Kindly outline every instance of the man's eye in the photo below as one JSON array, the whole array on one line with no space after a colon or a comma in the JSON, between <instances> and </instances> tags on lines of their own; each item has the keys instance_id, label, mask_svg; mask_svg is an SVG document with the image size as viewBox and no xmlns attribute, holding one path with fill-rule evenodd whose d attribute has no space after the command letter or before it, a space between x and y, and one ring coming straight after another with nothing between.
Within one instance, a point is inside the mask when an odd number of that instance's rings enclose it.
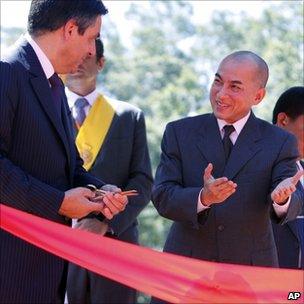
<instances>
[{"instance_id":1,"label":"man's eye","mask_svg":"<svg viewBox=\"0 0 304 304\"><path fill-rule=\"evenodd\" d=\"M235 85L233 85L230 87L234 90L240 90L241 88Z\"/></svg>"}]
</instances>

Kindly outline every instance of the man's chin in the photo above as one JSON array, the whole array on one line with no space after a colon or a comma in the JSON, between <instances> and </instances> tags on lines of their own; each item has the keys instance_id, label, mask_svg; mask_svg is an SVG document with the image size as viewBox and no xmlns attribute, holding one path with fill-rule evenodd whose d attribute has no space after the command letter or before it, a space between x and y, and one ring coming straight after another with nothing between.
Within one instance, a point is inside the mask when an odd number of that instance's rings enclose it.
<instances>
[{"instance_id":1,"label":"man's chin","mask_svg":"<svg viewBox=\"0 0 304 304\"><path fill-rule=\"evenodd\" d=\"M80 78L84 75L84 71L82 70L77 67L77 68L72 69L69 73L72 78Z\"/></svg>"},{"instance_id":2,"label":"man's chin","mask_svg":"<svg viewBox=\"0 0 304 304\"><path fill-rule=\"evenodd\" d=\"M72 77L81 77L83 74L83 72L79 70L74 71L76 72L72 72L70 73Z\"/></svg>"}]
</instances>

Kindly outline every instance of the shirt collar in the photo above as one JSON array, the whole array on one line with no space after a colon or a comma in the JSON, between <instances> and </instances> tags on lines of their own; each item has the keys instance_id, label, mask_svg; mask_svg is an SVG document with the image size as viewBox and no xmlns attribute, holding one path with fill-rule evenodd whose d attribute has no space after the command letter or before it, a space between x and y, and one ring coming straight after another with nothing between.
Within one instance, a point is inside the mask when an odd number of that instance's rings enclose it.
<instances>
[{"instance_id":1,"label":"shirt collar","mask_svg":"<svg viewBox=\"0 0 304 304\"><path fill-rule=\"evenodd\" d=\"M75 103L78 98L85 98L88 102L91 107L92 107L98 96L98 93L96 89L87 95L85 96L81 96L71 91L66 87L65 90L68 101L68 103L71 110L73 108Z\"/></svg>"},{"instance_id":2,"label":"shirt collar","mask_svg":"<svg viewBox=\"0 0 304 304\"><path fill-rule=\"evenodd\" d=\"M27 33L26 32L25 37L34 50L34 51L36 54L44 72L48 80L54 73L54 68L46 55L39 46L30 35L31 34Z\"/></svg>"},{"instance_id":3,"label":"shirt collar","mask_svg":"<svg viewBox=\"0 0 304 304\"><path fill-rule=\"evenodd\" d=\"M301 163L299 159L297 162L296 160L297 165L299 169L299 170L304 169L304 168Z\"/></svg>"},{"instance_id":4,"label":"shirt collar","mask_svg":"<svg viewBox=\"0 0 304 304\"><path fill-rule=\"evenodd\" d=\"M239 120L232 124L233 125L238 136L241 132L243 128L248 120L250 116L251 112L249 110L249 113L245 116ZM226 122L226 121L219 119L217 119L218 125L221 132L223 132L223 129L226 124L231 125L231 124Z\"/></svg>"}]
</instances>

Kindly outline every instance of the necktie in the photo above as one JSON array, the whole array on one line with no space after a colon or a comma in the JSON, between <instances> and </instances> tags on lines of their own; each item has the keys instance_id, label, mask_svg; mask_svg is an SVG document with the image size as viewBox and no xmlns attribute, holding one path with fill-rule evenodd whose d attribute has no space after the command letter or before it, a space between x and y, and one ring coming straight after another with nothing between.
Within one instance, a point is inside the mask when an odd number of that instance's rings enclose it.
<instances>
[{"instance_id":1,"label":"necktie","mask_svg":"<svg viewBox=\"0 0 304 304\"><path fill-rule=\"evenodd\" d=\"M88 101L84 98L78 98L75 103L74 108L74 116L78 129L82 125L84 120L86 117L85 109L84 108L88 105Z\"/></svg>"},{"instance_id":2,"label":"necktie","mask_svg":"<svg viewBox=\"0 0 304 304\"><path fill-rule=\"evenodd\" d=\"M61 112L62 94L62 83L60 79L57 74L58 73L54 73L49 79L49 81L51 85L52 96L55 106L56 109L61 119Z\"/></svg>"},{"instance_id":3,"label":"necktie","mask_svg":"<svg viewBox=\"0 0 304 304\"><path fill-rule=\"evenodd\" d=\"M226 163L228 159L233 145L229 137L232 132L235 131L235 127L234 129L233 125L225 125L224 128L223 147L224 146L225 157Z\"/></svg>"}]
</instances>

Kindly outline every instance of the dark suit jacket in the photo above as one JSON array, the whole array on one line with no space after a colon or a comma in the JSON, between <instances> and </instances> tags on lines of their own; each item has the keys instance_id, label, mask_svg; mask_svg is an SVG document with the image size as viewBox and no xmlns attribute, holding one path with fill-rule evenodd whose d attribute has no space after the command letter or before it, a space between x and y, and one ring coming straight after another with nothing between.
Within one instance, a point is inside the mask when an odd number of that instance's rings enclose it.
<instances>
[{"instance_id":1,"label":"dark suit jacket","mask_svg":"<svg viewBox=\"0 0 304 304\"><path fill-rule=\"evenodd\" d=\"M116 185L124 190L132 189L136 189L140 195L136 197L130 197L125 210L117 215L108 223L115 233L114 238L131 243L138 243L137 217L150 200L152 184L152 176L147 144L145 122L143 113L137 108L125 102L110 100L115 109L115 113L102 147L90 171L94 175L107 183ZM69 302L74 303L136 303L136 291L128 287L70 264L67 289Z\"/></svg>"},{"instance_id":2,"label":"dark suit jacket","mask_svg":"<svg viewBox=\"0 0 304 304\"><path fill-rule=\"evenodd\" d=\"M273 228L277 249L278 250L279 266L283 268L299 268L299 256L301 253L301 262L300 267L304 270L304 218L303 220L304 212L304 207L302 211L301 217L289 222L284 225L280 225L276 223L273 223ZM303 195L303 200L304 202L303 186L299 185ZM304 168L304 163L302 163L302 167Z\"/></svg>"},{"instance_id":3,"label":"dark suit jacket","mask_svg":"<svg viewBox=\"0 0 304 304\"><path fill-rule=\"evenodd\" d=\"M147 143L144 115L139 109L125 102L111 100L115 105L115 113L112 122L101 149L90 171L95 176L101 179L107 183L116 185L124 190L135 189L141 194L136 197L130 197L129 202L125 210L113 218L109 223L118 239L134 243L138 242L137 222L136 218L149 201L151 196L151 190L153 181Z\"/></svg>"},{"instance_id":4,"label":"dark suit jacket","mask_svg":"<svg viewBox=\"0 0 304 304\"><path fill-rule=\"evenodd\" d=\"M92 183L100 187L103 183L89 175L82 167L82 161L76 151L73 136L71 123L67 116L70 114L65 97L62 101L62 121L60 120L52 99L49 83L34 51L27 41L22 41L17 48L5 62L1 62L0 86L0 201L12 207L64 224L70 223L57 213L64 197L64 191L77 186ZM0 269L1 279L0 302L12 303L57 302L59 294L60 284L64 277L64 261L37 248L1 230L1 265Z\"/></svg>"},{"instance_id":5,"label":"dark suit jacket","mask_svg":"<svg viewBox=\"0 0 304 304\"><path fill-rule=\"evenodd\" d=\"M278 266L276 249L270 219L270 212L272 205L270 198L270 193L281 180L292 175L296 172L295 160L297 156L296 139L292 135L257 118L252 113L245 125L234 146L227 164L225 166L223 146L217 121L213 114L208 114L195 117L187 118L168 124L163 138L161 160L156 174L152 197L155 206L161 215L174 221L169 233L164 250L170 252L204 260L252 265L269 266ZM237 183L237 191L223 203L214 205L209 209L197 215L197 206L199 193L203 184L203 173L208 163L212 163L214 167L213 174L215 178L225 176ZM287 214L282 223L295 218L302 208L299 194L295 192Z\"/></svg>"}]
</instances>

